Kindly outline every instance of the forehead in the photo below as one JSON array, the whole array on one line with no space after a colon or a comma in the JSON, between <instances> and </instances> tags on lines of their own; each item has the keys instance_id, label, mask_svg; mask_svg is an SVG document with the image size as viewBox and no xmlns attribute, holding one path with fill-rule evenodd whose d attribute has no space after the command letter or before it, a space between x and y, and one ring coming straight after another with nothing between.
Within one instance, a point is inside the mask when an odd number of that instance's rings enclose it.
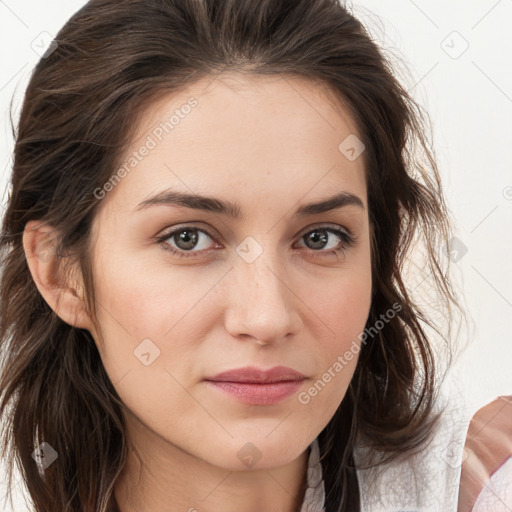
<instances>
[{"instance_id":1,"label":"forehead","mask_svg":"<svg viewBox=\"0 0 512 512\"><path fill-rule=\"evenodd\" d=\"M312 199L344 190L359 194L366 206L366 183L363 157L348 159L339 146L350 137L360 137L355 124L348 111L325 84L294 76L262 76L243 74L223 74L217 77L206 77L178 92L163 95L148 106L140 118L139 128L126 153L123 164L127 164L130 158L137 160L127 174L107 197L109 202L120 196L132 206L153 192L169 187L244 201L244 197L236 197L243 189L251 191L247 198L279 198L286 203L286 197L295 202L306 194ZM138 155L144 147L149 147L142 158Z\"/></svg>"}]
</instances>

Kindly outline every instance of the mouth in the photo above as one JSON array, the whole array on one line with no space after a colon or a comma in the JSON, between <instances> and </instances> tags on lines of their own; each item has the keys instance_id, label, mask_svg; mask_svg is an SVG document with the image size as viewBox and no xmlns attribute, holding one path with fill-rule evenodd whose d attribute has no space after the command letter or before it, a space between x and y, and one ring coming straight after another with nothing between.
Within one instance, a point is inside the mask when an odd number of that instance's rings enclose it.
<instances>
[{"instance_id":1,"label":"mouth","mask_svg":"<svg viewBox=\"0 0 512 512\"><path fill-rule=\"evenodd\" d=\"M283 366L277 366L266 370L251 366L225 371L211 377L206 377L205 380L214 381L232 382L253 383L261 384L290 381L297 381L305 379L305 376L300 372L291 368Z\"/></svg>"},{"instance_id":2,"label":"mouth","mask_svg":"<svg viewBox=\"0 0 512 512\"><path fill-rule=\"evenodd\" d=\"M305 379L300 380L269 382L265 383L243 382L215 381L205 381L210 388L215 389L231 397L240 402L250 405L271 405L276 404L288 397L298 390Z\"/></svg>"},{"instance_id":3,"label":"mouth","mask_svg":"<svg viewBox=\"0 0 512 512\"><path fill-rule=\"evenodd\" d=\"M265 371L254 367L248 367L231 370L204 379L208 387L248 405L269 405L276 404L291 395L301 387L303 382L307 379L303 374L291 368L278 366Z\"/></svg>"}]
</instances>

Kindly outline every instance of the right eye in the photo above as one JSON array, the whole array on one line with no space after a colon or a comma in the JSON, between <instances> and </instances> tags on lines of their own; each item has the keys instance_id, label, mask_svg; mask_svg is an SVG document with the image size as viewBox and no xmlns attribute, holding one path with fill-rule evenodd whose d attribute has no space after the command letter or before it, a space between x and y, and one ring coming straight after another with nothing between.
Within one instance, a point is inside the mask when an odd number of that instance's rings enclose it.
<instances>
[{"instance_id":1,"label":"right eye","mask_svg":"<svg viewBox=\"0 0 512 512\"><path fill-rule=\"evenodd\" d=\"M205 247L208 238L213 239L213 237L206 231L195 227L187 226L181 226L158 237L157 242L161 244L164 249L169 251L178 257L196 257L192 254L202 252L209 249ZM200 250L192 251L197 245L203 246ZM169 243L169 241L173 241L175 246Z\"/></svg>"}]
</instances>

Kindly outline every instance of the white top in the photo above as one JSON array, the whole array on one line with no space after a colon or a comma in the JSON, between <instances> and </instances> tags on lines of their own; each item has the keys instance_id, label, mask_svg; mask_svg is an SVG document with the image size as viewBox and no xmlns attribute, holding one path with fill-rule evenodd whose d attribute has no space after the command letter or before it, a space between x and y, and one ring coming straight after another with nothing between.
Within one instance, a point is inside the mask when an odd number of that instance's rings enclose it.
<instances>
[{"instance_id":1,"label":"white top","mask_svg":"<svg viewBox=\"0 0 512 512\"><path fill-rule=\"evenodd\" d=\"M429 445L417 454L410 456L404 460L399 460L367 470L356 470L360 489L361 512L457 512L459 487L466 435L472 415L468 418L463 408L452 408L444 411ZM512 456L493 475L478 497L472 512L512 512ZM300 512L325 512L325 491L319 455L318 441L316 438L310 446L307 475L307 488ZM368 452L356 443L354 454L355 465L359 466Z\"/></svg>"}]
</instances>

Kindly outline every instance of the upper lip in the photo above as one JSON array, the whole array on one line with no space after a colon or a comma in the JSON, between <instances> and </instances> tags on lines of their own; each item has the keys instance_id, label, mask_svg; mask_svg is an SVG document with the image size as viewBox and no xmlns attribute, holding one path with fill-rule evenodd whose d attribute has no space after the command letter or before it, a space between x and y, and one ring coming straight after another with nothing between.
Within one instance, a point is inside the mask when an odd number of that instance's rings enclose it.
<instances>
[{"instance_id":1,"label":"upper lip","mask_svg":"<svg viewBox=\"0 0 512 512\"><path fill-rule=\"evenodd\" d=\"M230 370L222 372L212 377L208 377L204 380L212 381L233 382L260 383L267 383L287 381L299 381L305 379L305 376L301 373L291 368L283 366L278 366L265 370L260 369L256 367L249 366L247 367Z\"/></svg>"}]
</instances>

